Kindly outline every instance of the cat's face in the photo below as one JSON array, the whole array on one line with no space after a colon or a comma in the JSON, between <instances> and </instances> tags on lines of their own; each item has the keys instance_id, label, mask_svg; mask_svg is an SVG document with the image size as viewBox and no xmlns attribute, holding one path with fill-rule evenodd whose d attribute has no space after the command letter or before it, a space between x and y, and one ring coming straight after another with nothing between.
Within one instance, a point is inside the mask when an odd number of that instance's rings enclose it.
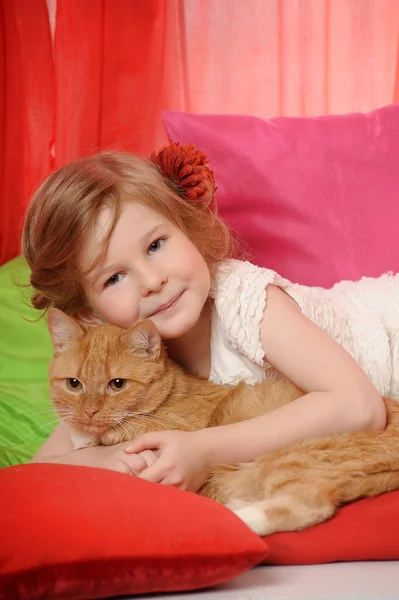
<instances>
[{"instance_id":1,"label":"cat's face","mask_svg":"<svg viewBox=\"0 0 399 600\"><path fill-rule=\"evenodd\" d=\"M157 409L162 401L158 394L152 393L152 383L159 380L165 368L160 337L154 325L149 321L142 321L133 328L125 330L109 325L83 328L76 322L57 309L50 309L48 316L48 324L53 343L54 353L49 369L50 389L53 402L62 419L76 429L90 434L101 435L116 427L125 428L128 420L141 414L148 414Z\"/></svg>"}]
</instances>

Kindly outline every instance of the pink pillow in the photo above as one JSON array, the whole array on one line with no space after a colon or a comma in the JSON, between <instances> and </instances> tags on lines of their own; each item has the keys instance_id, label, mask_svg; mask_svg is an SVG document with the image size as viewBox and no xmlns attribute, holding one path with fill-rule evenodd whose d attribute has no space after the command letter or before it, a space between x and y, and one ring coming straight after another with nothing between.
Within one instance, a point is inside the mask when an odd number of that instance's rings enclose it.
<instances>
[{"instance_id":1,"label":"pink pillow","mask_svg":"<svg viewBox=\"0 0 399 600\"><path fill-rule=\"evenodd\" d=\"M399 105L391 105L369 113L307 118L282 117L265 120L249 116L221 115L202 115L168 111L163 113L164 123L170 140L186 144L191 143L205 151L215 172L220 213L229 225L239 232L251 251L254 262L271 268L293 281L309 285L329 286L342 279L357 279L364 275L377 276L387 271L399 271L398 225L399 221Z\"/></svg>"}]
</instances>

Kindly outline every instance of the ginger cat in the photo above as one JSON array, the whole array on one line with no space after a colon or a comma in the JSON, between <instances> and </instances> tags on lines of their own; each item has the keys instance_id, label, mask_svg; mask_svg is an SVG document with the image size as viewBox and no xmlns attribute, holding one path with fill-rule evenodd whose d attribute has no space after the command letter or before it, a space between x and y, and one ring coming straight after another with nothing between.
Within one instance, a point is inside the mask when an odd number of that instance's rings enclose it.
<instances>
[{"instance_id":1,"label":"ginger cat","mask_svg":"<svg viewBox=\"0 0 399 600\"><path fill-rule=\"evenodd\" d=\"M63 420L69 425L72 444L75 449L90 445L109 445L132 439L142 433L162 429L198 430L202 428L233 423L266 413L301 396L302 392L277 372L268 375L264 381L253 386L242 383L232 388L226 388L188 374L168 357L155 327L150 320L139 322L134 328L122 329L108 325L84 328L56 308L48 312L48 324L55 352L49 370L51 395L55 406ZM399 488L399 403L385 399L389 423L384 431L347 433L296 443L246 464L217 467L199 493L226 505L253 530L261 535L304 529L330 518L339 506L364 497L373 496Z\"/></svg>"}]
</instances>

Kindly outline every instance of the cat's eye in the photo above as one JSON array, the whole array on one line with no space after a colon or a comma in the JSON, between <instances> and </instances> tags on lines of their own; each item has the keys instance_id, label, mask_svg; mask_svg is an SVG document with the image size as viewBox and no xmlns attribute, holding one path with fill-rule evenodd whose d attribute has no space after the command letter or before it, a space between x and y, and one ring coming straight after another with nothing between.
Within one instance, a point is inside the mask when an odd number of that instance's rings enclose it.
<instances>
[{"instance_id":1,"label":"cat's eye","mask_svg":"<svg viewBox=\"0 0 399 600\"><path fill-rule=\"evenodd\" d=\"M82 385L80 381L78 379L74 378L69 378L66 380L67 386L68 388L74 391L78 391L82 389Z\"/></svg>"},{"instance_id":2,"label":"cat's eye","mask_svg":"<svg viewBox=\"0 0 399 600\"><path fill-rule=\"evenodd\" d=\"M126 379L122 379L118 378L110 381L108 385L113 391L119 391L125 388L126 386L127 381Z\"/></svg>"}]
</instances>

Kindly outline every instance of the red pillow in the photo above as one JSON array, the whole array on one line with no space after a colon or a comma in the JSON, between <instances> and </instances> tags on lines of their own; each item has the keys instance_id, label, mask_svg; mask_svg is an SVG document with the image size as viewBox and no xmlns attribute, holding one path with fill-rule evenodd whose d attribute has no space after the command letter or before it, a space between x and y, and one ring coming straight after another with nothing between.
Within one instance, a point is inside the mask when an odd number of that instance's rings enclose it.
<instances>
[{"instance_id":1,"label":"red pillow","mask_svg":"<svg viewBox=\"0 0 399 600\"><path fill-rule=\"evenodd\" d=\"M267 564L284 565L296 565L326 563L338 561L387 560L399 560L399 491L395 491L373 498L365 499L346 506L339 510L334 518L321 524L301 532L278 533L268 537L267 542L269 553L266 559Z\"/></svg>"},{"instance_id":2,"label":"red pillow","mask_svg":"<svg viewBox=\"0 0 399 600\"><path fill-rule=\"evenodd\" d=\"M266 544L223 506L197 495L150 483L125 475L101 469L44 464L28 464L0 470L0 598L9 600L46 598L71 600L202 588L229 580L262 560L267 552Z\"/></svg>"}]
</instances>

